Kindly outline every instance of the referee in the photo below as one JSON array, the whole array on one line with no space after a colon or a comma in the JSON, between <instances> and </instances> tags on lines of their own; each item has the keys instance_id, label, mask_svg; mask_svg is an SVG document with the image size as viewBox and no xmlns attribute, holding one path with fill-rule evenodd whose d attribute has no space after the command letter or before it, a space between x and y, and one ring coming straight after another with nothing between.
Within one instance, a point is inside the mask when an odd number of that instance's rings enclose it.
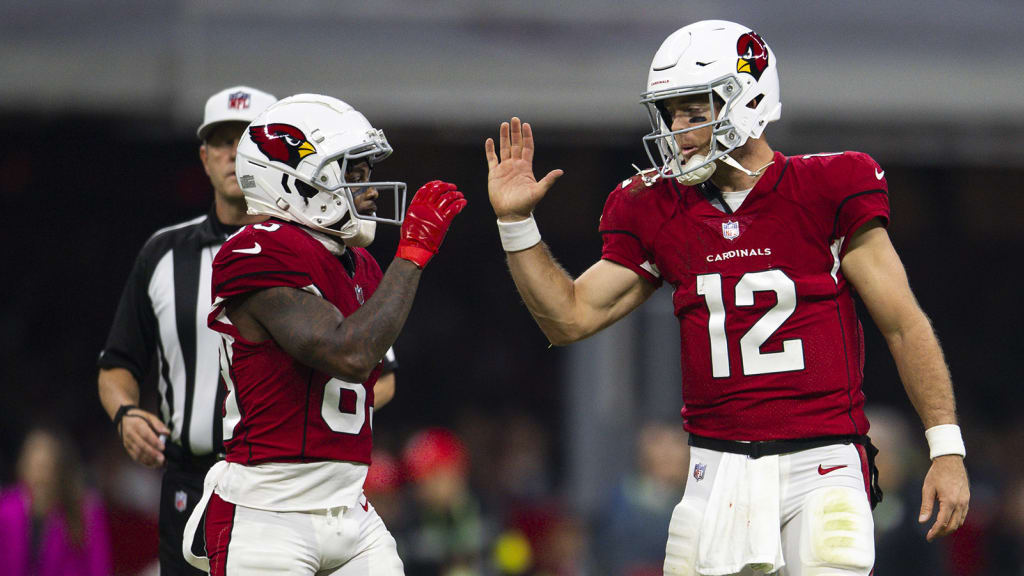
<instances>
[{"instance_id":1,"label":"referee","mask_svg":"<svg viewBox=\"0 0 1024 576\"><path fill-rule=\"evenodd\" d=\"M206 215L160 230L149 239L139 253L122 294L104 349L100 355L98 385L100 400L113 421L128 454L139 464L154 468L164 466L159 517L159 559L161 576L203 574L184 561L181 544L186 521L201 496L205 474L222 454L221 406L224 393L220 384L218 351L221 338L206 327L206 316L211 304L211 267L214 256L227 237L241 226L263 219L247 215L245 201L234 174L235 148L246 125L277 99L273 95L239 85L219 92L207 100L203 124L197 129L200 140L199 155L214 190L214 204ZM139 383L143 381L156 355L160 416L139 408Z\"/></svg>"},{"instance_id":2,"label":"referee","mask_svg":"<svg viewBox=\"0 0 1024 576\"><path fill-rule=\"evenodd\" d=\"M200 139L199 155L214 190L214 204L206 215L157 231L141 249L124 289L104 350L100 353L98 386L100 399L131 458L150 468L164 467L159 520L161 576L203 574L184 561L181 544L186 522L202 495L205 473L222 455L222 407L226 388L221 384L219 358L220 336L207 328L207 314L210 310L212 260L225 240L241 226L265 219L247 215L244 198L235 176L235 152L243 129L276 99L271 95L243 85L222 90L208 99L198 135ZM156 355L160 416L138 408L140 384ZM384 369L374 388L374 408L379 409L394 396L396 360L392 349L383 360Z\"/></svg>"}]
</instances>

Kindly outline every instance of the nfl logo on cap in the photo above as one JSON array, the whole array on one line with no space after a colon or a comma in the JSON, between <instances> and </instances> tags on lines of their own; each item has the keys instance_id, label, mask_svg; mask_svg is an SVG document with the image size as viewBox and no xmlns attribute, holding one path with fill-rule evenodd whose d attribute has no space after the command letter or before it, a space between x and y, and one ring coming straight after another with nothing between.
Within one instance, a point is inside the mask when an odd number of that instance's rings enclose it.
<instances>
[{"instance_id":1,"label":"nfl logo on cap","mask_svg":"<svg viewBox=\"0 0 1024 576\"><path fill-rule=\"evenodd\" d=\"M218 124L226 122L240 122L244 124L249 124L254 120L270 105L277 101L273 95L248 86L234 86L223 90L209 97L205 106L203 121L196 132L200 140L205 140L208 135Z\"/></svg>"},{"instance_id":2,"label":"nfl logo on cap","mask_svg":"<svg viewBox=\"0 0 1024 576\"><path fill-rule=\"evenodd\" d=\"M241 110L248 109L250 105L251 97L249 93L241 91L229 93L229 108L232 109Z\"/></svg>"}]
</instances>

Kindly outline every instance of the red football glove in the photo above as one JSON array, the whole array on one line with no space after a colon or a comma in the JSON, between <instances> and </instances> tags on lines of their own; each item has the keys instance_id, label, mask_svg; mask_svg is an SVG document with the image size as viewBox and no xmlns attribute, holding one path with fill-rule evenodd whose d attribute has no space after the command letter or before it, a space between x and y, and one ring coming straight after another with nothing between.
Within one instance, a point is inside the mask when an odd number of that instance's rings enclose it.
<instances>
[{"instance_id":1,"label":"red football glove","mask_svg":"<svg viewBox=\"0 0 1024 576\"><path fill-rule=\"evenodd\" d=\"M402 226L396 256L413 262L421 269L425 267L433 255L437 252L453 219L465 206L467 202L455 184L435 180L426 184L418 190L408 208Z\"/></svg>"}]
</instances>

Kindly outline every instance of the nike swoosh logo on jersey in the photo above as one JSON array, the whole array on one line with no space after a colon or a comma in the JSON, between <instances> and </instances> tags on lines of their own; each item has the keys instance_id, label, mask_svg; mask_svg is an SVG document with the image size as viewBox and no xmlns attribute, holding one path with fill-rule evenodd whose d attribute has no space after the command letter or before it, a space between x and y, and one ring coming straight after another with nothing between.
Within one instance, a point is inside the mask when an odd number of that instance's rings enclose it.
<instances>
[{"instance_id":1,"label":"nike swoosh logo on jersey","mask_svg":"<svg viewBox=\"0 0 1024 576\"><path fill-rule=\"evenodd\" d=\"M824 475L836 470L847 467L847 465L842 465L832 466L827 468L823 468L819 463L818 472L819 475Z\"/></svg>"},{"instance_id":2,"label":"nike swoosh logo on jersey","mask_svg":"<svg viewBox=\"0 0 1024 576\"><path fill-rule=\"evenodd\" d=\"M708 65L712 64L717 61L713 61L705 62L695 61L696 66L704 67Z\"/></svg>"},{"instance_id":3,"label":"nike swoosh logo on jersey","mask_svg":"<svg viewBox=\"0 0 1024 576\"><path fill-rule=\"evenodd\" d=\"M883 171L879 171L877 168L875 171L875 175L878 180L881 180L884 176L885 172Z\"/></svg>"},{"instance_id":4,"label":"nike swoosh logo on jersey","mask_svg":"<svg viewBox=\"0 0 1024 576\"><path fill-rule=\"evenodd\" d=\"M252 255L259 254L261 251L261 246L257 241L252 248L244 249L238 249L232 250L233 252Z\"/></svg>"}]
</instances>

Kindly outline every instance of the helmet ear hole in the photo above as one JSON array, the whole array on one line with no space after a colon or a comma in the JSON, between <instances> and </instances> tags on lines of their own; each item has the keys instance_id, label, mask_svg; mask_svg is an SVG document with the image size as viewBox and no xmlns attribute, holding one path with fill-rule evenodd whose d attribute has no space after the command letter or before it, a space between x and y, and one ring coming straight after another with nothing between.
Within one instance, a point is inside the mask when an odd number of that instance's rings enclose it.
<instances>
[{"instance_id":1,"label":"helmet ear hole","mask_svg":"<svg viewBox=\"0 0 1024 576\"><path fill-rule=\"evenodd\" d=\"M659 113L666 127L669 127L671 130L672 122L671 116L663 100L660 100L653 103Z\"/></svg>"},{"instance_id":2,"label":"helmet ear hole","mask_svg":"<svg viewBox=\"0 0 1024 576\"><path fill-rule=\"evenodd\" d=\"M756 96L749 101L746 106L751 109L756 109L765 96L761 93Z\"/></svg>"},{"instance_id":3,"label":"helmet ear hole","mask_svg":"<svg viewBox=\"0 0 1024 576\"><path fill-rule=\"evenodd\" d=\"M304 198L309 199L314 197L318 194L318 190L312 186L301 180L296 178L294 181L294 185L298 193Z\"/></svg>"}]
</instances>

